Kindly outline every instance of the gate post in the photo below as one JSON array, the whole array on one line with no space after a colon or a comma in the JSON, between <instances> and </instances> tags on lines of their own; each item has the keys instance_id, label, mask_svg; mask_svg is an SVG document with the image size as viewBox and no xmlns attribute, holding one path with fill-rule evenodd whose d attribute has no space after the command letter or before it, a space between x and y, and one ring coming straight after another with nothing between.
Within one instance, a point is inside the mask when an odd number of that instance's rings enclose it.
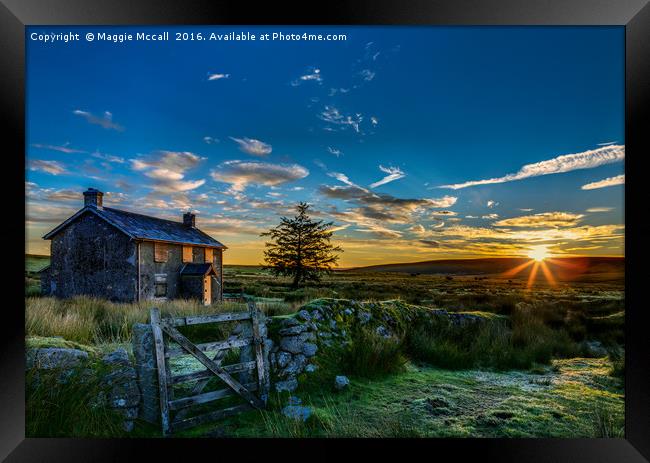
<instances>
[{"instance_id":1,"label":"gate post","mask_svg":"<svg viewBox=\"0 0 650 463\"><path fill-rule=\"evenodd\" d=\"M160 415L159 394L155 350L152 328L150 324L137 323L133 325L132 336L132 343L135 360L135 367L137 375L137 380L141 395L140 418L152 424L158 424Z\"/></svg>"},{"instance_id":2,"label":"gate post","mask_svg":"<svg viewBox=\"0 0 650 463\"><path fill-rule=\"evenodd\" d=\"M154 341L158 378L161 420L163 435L167 435L170 431L169 402L166 365L165 356L165 348L161 326L161 318L159 308L152 308L150 312L150 319Z\"/></svg>"},{"instance_id":3,"label":"gate post","mask_svg":"<svg viewBox=\"0 0 650 463\"><path fill-rule=\"evenodd\" d=\"M240 355L239 362L243 363L255 360L253 345L251 345L240 347ZM240 324L242 330L241 335L242 339L253 338L253 328L251 322L246 321ZM254 380L254 376L250 370L246 370L238 374L239 375L238 379L241 384L251 384Z\"/></svg>"}]
</instances>

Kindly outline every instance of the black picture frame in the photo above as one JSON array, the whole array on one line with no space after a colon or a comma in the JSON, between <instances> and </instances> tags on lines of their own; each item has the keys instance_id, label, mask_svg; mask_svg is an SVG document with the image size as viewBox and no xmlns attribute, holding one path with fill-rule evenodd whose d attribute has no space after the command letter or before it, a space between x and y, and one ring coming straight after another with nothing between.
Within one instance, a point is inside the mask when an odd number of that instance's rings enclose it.
<instances>
[{"instance_id":1,"label":"black picture frame","mask_svg":"<svg viewBox=\"0 0 650 463\"><path fill-rule=\"evenodd\" d=\"M462 458L470 455L485 460L531 462L546 461L599 462L649 461L650 455L650 351L647 332L649 319L643 280L647 277L648 249L645 239L650 233L644 216L647 212L644 160L647 155L650 82L650 6L646 0L419 0L406 3L372 0L337 3L248 2L191 0L0 0L0 36L2 115L6 132L2 183L5 215L2 232L6 260L3 285L0 363L0 456L10 461L129 461L157 455L164 458L198 458L200 451L225 460L224 451L239 452L239 459L280 457L302 459L337 459L352 455L353 447L370 459L394 449L406 458ZM24 348L24 284L20 270L24 265L24 226L22 222L25 166L25 27L31 25L134 25L201 24L352 25L619 25L625 27L626 85L625 135L626 153L626 370L625 439L522 439L320 440L283 441L279 440L229 441L218 439L122 439L25 439Z\"/></svg>"}]
</instances>

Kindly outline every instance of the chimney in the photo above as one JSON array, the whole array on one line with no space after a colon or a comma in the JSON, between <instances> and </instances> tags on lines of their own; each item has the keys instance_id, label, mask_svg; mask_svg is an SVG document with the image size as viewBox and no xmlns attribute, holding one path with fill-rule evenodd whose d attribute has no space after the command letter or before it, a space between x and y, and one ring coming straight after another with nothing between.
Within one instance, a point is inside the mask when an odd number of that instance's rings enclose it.
<instances>
[{"instance_id":1,"label":"chimney","mask_svg":"<svg viewBox=\"0 0 650 463\"><path fill-rule=\"evenodd\" d=\"M188 227L195 228L195 220L196 216L190 211L189 211L183 214L183 221L184 225Z\"/></svg>"},{"instance_id":2,"label":"chimney","mask_svg":"<svg viewBox=\"0 0 650 463\"><path fill-rule=\"evenodd\" d=\"M84 198L84 207L94 207L100 209L103 207L103 193L95 188L89 188L83 192Z\"/></svg>"}]
</instances>

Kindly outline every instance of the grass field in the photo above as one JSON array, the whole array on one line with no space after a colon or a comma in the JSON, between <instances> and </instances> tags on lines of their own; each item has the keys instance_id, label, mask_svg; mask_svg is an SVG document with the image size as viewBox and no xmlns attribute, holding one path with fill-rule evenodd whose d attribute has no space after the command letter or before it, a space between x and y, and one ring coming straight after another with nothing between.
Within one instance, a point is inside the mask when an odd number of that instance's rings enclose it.
<instances>
[{"instance_id":1,"label":"grass field","mask_svg":"<svg viewBox=\"0 0 650 463\"><path fill-rule=\"evenodd\" d=\"M274 277L259 267L225 266L224 276L226 292L242 291L255 297L259 306L270 316L294 314L301 305L320 297L376 301L396 299L412 304L455 311L478 311L507 316L522 326L507 343L516 355L500 365L481 360L484 349L473 349L479 344L450 338L443 342L439 332L420 332L414 327L398 352L391 347L381 353L385 368L370 378L350 371L351 387L345 392L335 392L329 381L307 383L297 394L304 404L312 407L313 415L304 423L289 419L280 413L287 401L287 396L274 396L267 411L249 413L185 432L183 436L275 436L284 437L337 436L398 437L402 436L543 437L601 437L622 435L623 422L624 322L625 317L624 280L619 264L601 264L583 273L583 278L549 284L545 279L536 279L530 287L525 274L509 278L500 273L450 274L375 271L360 269L333 272L318 283L293 290L288 279ZM130 328L133 323L146 321L150 304L116 304L82 297L64 301L38 296L38 275L26 274L26 332L29 346L59 345L106 352L120 346L130 351ZM243 306L228 304L205 307L190 301L174 301L159 305L164 313L190 314L242 310ZM94 415L83 425L60 422L58 433L89 436L106 435L106 428L99 425L108 418ZM340 370L345 362L365 362L369 353L359 351L333 361ZM158 429L140 422L133 436L159 436ZM605 353L584 357L585 345L596 342ZM29 435L47 435L48 423L28 427ZM29 269L37 268L45 260L28 255ZM83 408L78 400L67 398L74 407ZM399 362L399 368L391 368L389 362ZM356 343L365 346L373 343L369 340ZM520 364L518 371L507 367ZM37 414L33 420L46 419Z\"/></svg>"}]
</instances>

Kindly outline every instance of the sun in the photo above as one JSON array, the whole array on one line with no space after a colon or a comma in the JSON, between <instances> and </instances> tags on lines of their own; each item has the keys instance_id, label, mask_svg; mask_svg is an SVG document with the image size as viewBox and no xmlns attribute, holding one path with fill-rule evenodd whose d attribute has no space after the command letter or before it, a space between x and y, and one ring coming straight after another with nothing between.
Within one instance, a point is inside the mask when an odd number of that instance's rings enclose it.
<instances>
[{"instance_id":1,"label":"sun","mask_svg":"<svg viewBox=\"0 0 650 463\"><path fill-rule=\"evenodd\" d=\"M543 261L550 256L547 246L536 246L531 248L527 255L532 259L538 262L542 262Z\"/></svg>"}]
</instances>

